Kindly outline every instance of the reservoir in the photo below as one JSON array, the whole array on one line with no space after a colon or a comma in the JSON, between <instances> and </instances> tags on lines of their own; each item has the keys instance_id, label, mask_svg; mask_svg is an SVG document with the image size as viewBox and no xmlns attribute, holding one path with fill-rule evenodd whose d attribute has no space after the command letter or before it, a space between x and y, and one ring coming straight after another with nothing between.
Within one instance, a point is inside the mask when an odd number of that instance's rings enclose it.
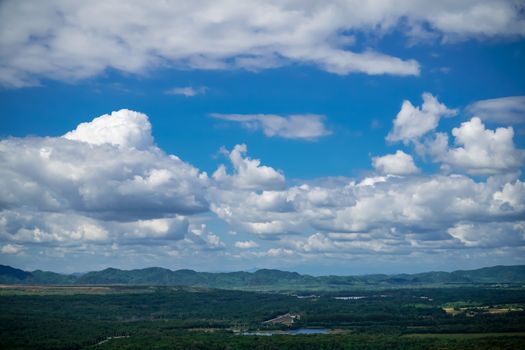
<instances>
[{"instance_id":1,"label":"reservoir","mask_svg":"<svg viewBox=\"0 0 525 350\"><path fill-rule=\"evenodd\" d=\"M326 328L297 328L299 329L285 330L279 330L271 331L273 330L264 331L246 332L240 334L244 335L261 336L284 335L306 335L323 334L327 334L331 331Z\"/></svg>"}]
</instances>

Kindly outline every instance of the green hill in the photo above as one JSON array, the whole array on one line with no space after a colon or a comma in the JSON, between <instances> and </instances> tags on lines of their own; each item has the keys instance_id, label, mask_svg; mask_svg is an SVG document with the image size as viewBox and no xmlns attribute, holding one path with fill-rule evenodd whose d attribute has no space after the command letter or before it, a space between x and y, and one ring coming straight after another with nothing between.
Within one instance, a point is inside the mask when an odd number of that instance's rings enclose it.
<instances>
[{"instance_id":1,"label":"green hill","mask_svg":"<svg viewBox=\"0 0 525 350\"><path fill-rule=\"evenodd\" d=\"M167 285L190 286L229 289L258 290L338 290L356 288L379 287L402 287L444 285L489 284L507 283L520 284L525 283L525 266L500 266L488 267L475 270L460 270L452 272L429 272L413 274L400 274L392 275L380 274L357 276L325 276L317 277L291 272L269 269L263 269L252 272L241 272L218 273L198 272L186 269L173 271L168 269L155 267L131 270L122 270L114 268L109 268L80 275L68 275L38 270L31 272L25 271L8 266L0 265L0 284L70 284L93 285L115 284L130 285Z\"/></svg>"},{"instance_id":2,"label":"green hill","mask_svg":"<svg viewBox=\"0 0 525 350\"><path fill-rule=\"evenodd\" d=\"M77 276L56 273L52 272L38 270L31 272L25 271L8 266L0 265L0 284L71 284L77 281Z\"/></svg>"},{"instance_id":3,"label":"green hill","mask_svg":"<svg viewBox=\"0 0 525 350\"><path fill-rule=\"evenodd\" d=\"M460 278L465 278L473 281L489 283L495 283L525 281L525 266L521 265L514 266L499 266L487 267L474 270L460 270L452 272L451 275L457 276Z\"/></svg>"},{"instance_id":4,"label":"green hill","mask_svg":"<svg viewBox=\"0 0 525 350\"><path fill-rule=\"evenodd\" d=\"M5 284L13 284L22 283L31 276L31 273L18 269L14 268L10 266L0 265L0 283Z\"/></svg>"}]
</instances>

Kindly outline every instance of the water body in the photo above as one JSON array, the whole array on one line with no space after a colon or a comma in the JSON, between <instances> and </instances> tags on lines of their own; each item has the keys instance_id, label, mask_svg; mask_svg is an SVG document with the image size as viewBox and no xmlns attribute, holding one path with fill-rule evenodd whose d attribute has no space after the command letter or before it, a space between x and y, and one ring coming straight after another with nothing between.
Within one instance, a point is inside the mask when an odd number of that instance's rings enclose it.
<instances>
[{"instance_id":1,"label":"water body","mask_svg":"<svg viewBox=\"0 0 525 350\"><path fill-rule=\"evenodd\" d=\"M286 331L280 330L270 331L266 331L246 332L240 334L244 335L261 336L284 335L303 335L324 334L328 334L331 330L324 328L297 328L299 329L287 330Z\"/></svg>"},{"instance_id":2,"label":"water body","mask_svg":"<svg viewBox=\"0 0 525 350\"><path fill-rule=\"evenodd\" d=\"M306 335L311 334L325 334L329 333L329 329L323 328L300 328L296 329L287 331L289 335L290 334Z\"/></svg>"},{"instance_id":3,"label":"water body","mask_svg":"<svg viewBox=\"0 0 525 350\"><path fill-rule=\"evenodd\" d=\"M366 298L366 296L342 296L340 297L333 297L333 299L340 300L358 300Z\"/></svg>"}]
</instances>

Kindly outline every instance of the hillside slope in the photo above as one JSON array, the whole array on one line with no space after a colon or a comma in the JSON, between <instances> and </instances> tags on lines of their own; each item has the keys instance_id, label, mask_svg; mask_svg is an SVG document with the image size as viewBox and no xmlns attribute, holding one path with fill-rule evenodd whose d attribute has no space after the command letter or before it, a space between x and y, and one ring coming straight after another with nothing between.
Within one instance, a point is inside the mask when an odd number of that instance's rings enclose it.
<instances>
[{"instance_id":1,"label":"hillside slope","mask_svg":"<svg viewBox=\"0 0 525 350\"><path fill-rule=\"evenodd\" d=\"M80 284L84 285L101 284L146 285L168 285L195 286L228 289L261 290L324 290L345 289L357 287L390 287L468 284L485 284L508 283L521 284L525 283L525 265L488 267L474 270L460 270L452 272L429 272L413 274L400 274L392 275L380 274L357 276L327 276L315 277L292 272L268 269L263 269L252 272L241 272L218 273L198 272L186 269L173 271L168 269L155 267L131 270L122 270L114 268L109 268L80 275L68 275L38 270L31 272L25 271L8 266L0 265L0 284Z\"/></svg>"}]
</instances>

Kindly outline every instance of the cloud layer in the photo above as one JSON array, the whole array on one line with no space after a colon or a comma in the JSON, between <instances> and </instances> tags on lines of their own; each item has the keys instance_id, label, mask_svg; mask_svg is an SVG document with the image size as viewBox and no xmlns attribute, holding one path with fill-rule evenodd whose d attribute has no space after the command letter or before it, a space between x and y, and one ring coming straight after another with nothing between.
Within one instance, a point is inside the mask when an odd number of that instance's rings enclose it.
<instances>
[{"instance_id":1,"label":"cloud layer","mask_svg":"<svg viewBox=\"0 0 525 350\"><path fill-rule=\"evenodd\" d=\"M171 95L181 95L187 97L193 97L199 95L205 94L208 88L204 87L200 87L196 88L189 86L185 87L176 87L165 91L166 94Z\"/></svg>"},{"instance_id":2,"label":"cloud layer","mask_svg":"<svg viewBox=\"0 0 525 350\"><path fill-rule=\"evenodd\" d=\"M321 137L329 135L331 133L324 125L325 116L311 114L305 115L292 115L285 117L276 115L264 114L219 114L215 113L211 115L214 118L239 123L245 128L253 130L261 129L266 136L271 137L280 137L290 139L315 140Z\"/></svg>"},{"instance_id":3,"label":"cloud layer","mask_svg":"<svg viewBox=\"0 0 525 350\"><path fill-rule=\"evenodd\" d=\"M257 1L240 2L230 0L189 2L183 1L129 1L124 5L116 0L102 1L72 2L57 0L29 4L13 0L0 3L0 83L5 86L20 87L38 84L41 79L54 79L72 81L98 75L109 69L130 73L141 74L155 67L176 67L196 69L214 69L237 68L257 70L281 66L295 62L314 65L326 71L338 74L357 72L373 74L419 75L420 65L414 59L392 56L366 47L357 49L361 35L381 37L396 29L400 30L411 43L430 40L448 42L476 38L503 36L524 36L525 22L521 15L524 4L516 1L463 1L459 2L379 1L364 4L360 1Z\"/></svg>"},{"instance_id":4,"label":"cloud layer","mask_svg":"<svg viewBox=\"0 0 525 350\"><path fill-rule=\"evenodd\" d=\"M471 114L476 116L486 121L490 121L505 124L521 124L525 123L525 96L510 96L508 97L504 97L493 99L482 100L471 104L467 107L467 111Z\"/></svg>"},{"instance_id":5,"label":"cloud layer","mask_svg":"<svg viewBox=\"0 0 525 350\"><path fill-rule=\"evenodd\" d=\"M0 141L0 237L2 254L22 255L27 247L51 247L62 254L80 249L112 251L125 251L126 247L144 247L141 254L155 246L167 256L188 256L200 251L233 257L282 258L345 257L378 253L390 255L431 254L441 251L469 249L518 249L525 245L525 184L518 176L524 162L523 151L514 147L512 127L488 130L477 116L452 129L455 145L449 145L447 134L434 132L415 145L441 164L442 172L429 175L417 167L412 156L402 151L372 158L372 164L376 172L361 179L317 179L289 184L283 172L249 156L247 146L243 144L222 150L229 163L220 165L211 177L173 155L166 154L155 145L148 116L129 110L121 110L94 119L59 137L8 138ZM219 222L238 235L237 242L225 243L224 236L210 231L207 221L212 227ZM426 98L441 111L450 110L430 95ZM470 178L469 174L486 176L478 179ZM432 109L423 108L416 113L426 113Z\"/></svg>"}]
</instances>

